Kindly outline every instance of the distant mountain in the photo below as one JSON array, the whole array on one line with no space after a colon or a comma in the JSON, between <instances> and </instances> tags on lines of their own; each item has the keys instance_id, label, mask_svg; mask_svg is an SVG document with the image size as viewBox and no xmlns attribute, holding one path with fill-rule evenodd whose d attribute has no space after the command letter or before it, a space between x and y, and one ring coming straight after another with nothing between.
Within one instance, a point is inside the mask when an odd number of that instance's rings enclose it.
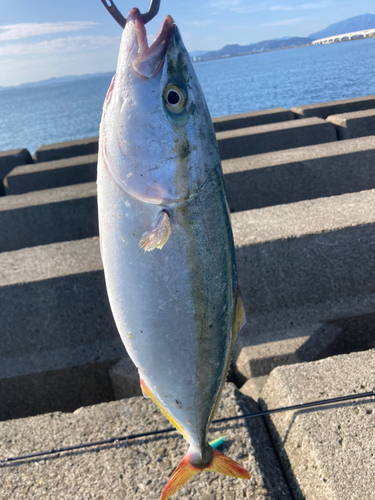
<instances>
[{"instance_id":1,"label":"distant mountain","mask_svg":"<svg viewBox=\"0 0 375 500\"><path fill-rule=\"evenodd\" d=\"M227 45L220 50L207 52L197 58L202 61L212 59L236 56L267 51L296 47L309 44L313 41L311 38L297 37L293 37L289 38L285 37L283 39L277 40L268 40L243 46L237 44L231 45Z\"/></svg>"},{"instance_id":2,"label":"distant mountain","mask_svg":"<svg viewBox=\"0 0 375 500\"><path fill-rule=\"evenodd\" d=\"M208 51L197 50L195 51L189 52L189 55L192 57L198 57L206 53Z\"/></svg>"},{"instance_id":3,"label":"distant mountain","mask_svg":"<svg viewBox=\"0 0 375 500\"><path fill-rule=\"evenodd\" d=\"M338 35L367 29L371 29L375 28L375 14L364 14L359 16L353 17L331 25L324 29L308 36L313 39L317 39L329 37L334 35Z\"/></svg>"},{"instance_id":4,"label":"distant mountain","mask_svg":"<svg viewBox=\"0 0 375 500\"><path fill-rule=\"evenodd\" d=\"M87 79L93 78L101 76L106 76L111 77L115 72L110 72L108 73L100 73L80 75L72 75L60 77L55 77L48 79L36 82L32 82L21 84L17 86L7 86L9 87L0 86L0 92L6 90L19 89L29 87L37 87L44 86L55 85L72 81Z\"/></svg>"}]
</instances>

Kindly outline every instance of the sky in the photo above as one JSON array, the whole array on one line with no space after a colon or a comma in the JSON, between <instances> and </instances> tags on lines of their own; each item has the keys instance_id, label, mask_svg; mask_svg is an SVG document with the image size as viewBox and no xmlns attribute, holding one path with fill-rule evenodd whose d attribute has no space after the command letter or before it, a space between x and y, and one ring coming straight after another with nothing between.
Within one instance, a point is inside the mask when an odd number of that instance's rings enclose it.
<instances>
[{"instance_id":1,"label":"sky","mask_svg":"<svg viewBox=\"0 0 375 500\"><path fill-rule=\"evenodd\" d=\"M0 86L9 86L56 77L115 71L121 32L121 28L108 13L100 0L0 0ZM374 0L329 0L325 1L303 0L162 0L159 14L147 26L148 37L151 44L166 14L170 14L178 25L188 51L203 50L217 50L228 44L244 45L260 41L287 36L307 36L336 22L365 13L375 13ZM115 0L116 5L124 16L135 5L126 0ZM150 0L138 0L136 5L143 13L148 10Z\"/></svg>"}]
</instances>

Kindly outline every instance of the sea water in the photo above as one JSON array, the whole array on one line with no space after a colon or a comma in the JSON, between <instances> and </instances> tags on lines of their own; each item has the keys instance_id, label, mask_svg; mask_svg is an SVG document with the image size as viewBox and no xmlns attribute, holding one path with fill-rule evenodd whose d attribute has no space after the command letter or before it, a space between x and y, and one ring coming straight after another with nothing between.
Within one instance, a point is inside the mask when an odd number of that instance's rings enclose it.
<instances>
[{"instance_id":1,"label":"sea water","mask_svg":"<svg viewBox=\"0 0 375 500\"><path fill-rule=\"evenodd\" d=\"M198 63L194 66L203 89L212 117L254 111L276 107L290 108L294 106L375 94L375 38L325 45L310 46ZM98 135L102 106L111 78L108 74L85 79L45 86L0 91L0 151L25 147L32 153L42 145Z\"/></svg>"}]
</instances>

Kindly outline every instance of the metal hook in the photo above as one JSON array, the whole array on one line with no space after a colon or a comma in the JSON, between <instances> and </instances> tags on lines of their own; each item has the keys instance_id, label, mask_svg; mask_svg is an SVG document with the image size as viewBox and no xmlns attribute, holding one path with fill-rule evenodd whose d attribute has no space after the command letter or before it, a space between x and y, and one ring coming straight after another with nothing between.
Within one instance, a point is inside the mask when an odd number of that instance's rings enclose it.
<instances>
[{"instance_id":1,"label":"metal hook","mask_svg":"<svg viewBox=\"0 0 375 500\"><path fill-rule=\"evenodd\" d=\"M122 28L125 28L126 20L117 8L113 1L109 0L110 4L109 6L106 0L101 0L103 4L115 20L119 23ZM161 0L151 0L149 9L146 13L141 15L144 24L145 24L152 20L157 14L159 10Z\"/></svg>"}]
</instances>

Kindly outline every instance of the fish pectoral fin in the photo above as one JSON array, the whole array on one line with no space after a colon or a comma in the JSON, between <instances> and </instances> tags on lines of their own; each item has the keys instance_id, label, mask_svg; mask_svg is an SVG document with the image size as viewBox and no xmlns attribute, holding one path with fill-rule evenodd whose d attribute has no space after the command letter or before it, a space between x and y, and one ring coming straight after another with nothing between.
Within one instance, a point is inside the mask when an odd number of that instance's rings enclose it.
<instances>
[{"instance_id":1,"label":"fish pectoral fin","mask_svg":"<svg viewBox=\"0 0 375 500\"><path fill-rule=\"evenodd\" d=\"M163 490L161 495L160 500L167 500L186 484L186 482L198 473L202 471L212 471L236 478L247 479L251 478L247 470L236 462L219 451L215 449L212 449L212 460L207 464L192 463L194 456L190 448L185 456L175 470Z\"/></svg>"},{"instance_id":2,"label":"fish pectoral fin","mask_svg":"<svg viewBox=\"0 0 375 500\"><path fill-rule=\"evenodd\" d=\"M171 224L169 216L166 211L162 210L160 213L156 227L149 231L144 232L139 243L139 247L144 249L146 251L151 251L157 248L162 249L169 237L171 233Z\"/></svg>"}]
</instances>

